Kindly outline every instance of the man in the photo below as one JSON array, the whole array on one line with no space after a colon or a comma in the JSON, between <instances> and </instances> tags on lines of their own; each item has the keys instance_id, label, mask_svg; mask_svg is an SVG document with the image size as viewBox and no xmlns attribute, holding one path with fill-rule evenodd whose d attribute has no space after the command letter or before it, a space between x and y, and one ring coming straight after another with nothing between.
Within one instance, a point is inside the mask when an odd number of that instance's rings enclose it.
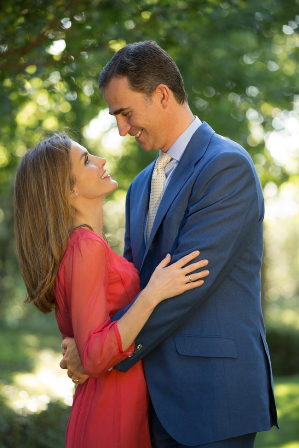
<instances>
[{"instance_id":1,"label":"man","mask_svg":"<svg viewBox=\"0 0 299 448\"><path fill-rule=\"evenodd\" d=\"M153 447L249 448L254 446L256 432L268 430L277 423L270 359L266 341L260 301L260 272L262 255L264 202L260 183L252 161L247 152L237 144L216 134L207 123L202 123L189 109L180 72L171 57L154 42L141 42L127 45L116 53L100 74L99 83L110 112L116 119L120 135L133 135L145 151L160 149L159 157L137 176L128 190L126 205L125 257L134 263L140 274L142 288L146 285L154 269L167 253L171 253L173 262L195 249L201 250L201 256L209 260L210 274L201 288L191 290L158 306L136 339L134 355L114 367L125 372L142 358L153 409L151 425ZM69 353L62 363L63 368L69 367L69 376L79 377L80 371L73 366L77 359ZM119 319L126 309L114 315L113 320ZM75 352L72 342L69 348Z\"/></svg>"}]
</instances>

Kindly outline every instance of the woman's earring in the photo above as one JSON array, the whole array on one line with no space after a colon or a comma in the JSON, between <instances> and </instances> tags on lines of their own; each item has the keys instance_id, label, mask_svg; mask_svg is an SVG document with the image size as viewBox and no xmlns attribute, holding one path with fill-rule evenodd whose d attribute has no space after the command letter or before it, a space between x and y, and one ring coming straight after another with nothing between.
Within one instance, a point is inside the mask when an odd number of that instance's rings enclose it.
<instances>
[{"instance_id":1,"label":"woman's earring","mask_svg":"<svg viewBox=\"0 0 299 448\"><path fill-rule=\"evenodd\" d=\"M78 192L75 192L75 196L78 197L79 196Z\"/></svg>"}]
</instances>

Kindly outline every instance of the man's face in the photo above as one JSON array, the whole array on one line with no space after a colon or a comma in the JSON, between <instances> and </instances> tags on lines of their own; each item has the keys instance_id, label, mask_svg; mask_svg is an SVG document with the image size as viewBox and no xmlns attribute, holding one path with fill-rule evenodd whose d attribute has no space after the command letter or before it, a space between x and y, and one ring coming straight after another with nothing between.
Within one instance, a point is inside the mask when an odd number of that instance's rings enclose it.
<instances>
[{"instance_id":1,"label":"man's face","mask_svg":"<svg viewBox=\"0 0 299 448\"><path fill-rule=\"evenodd\" d=\"M104 98L109 108L109 113L116 117L119 133L122 136L130 135L135 137L145 151L149 151L159 149L167 151L172 143L168 145L169 139L165 130L165 121L167 117L161 102L162 98L158 87L150 99L143 93L133 91L128 84L127 77L114 77L104 90Z\"/></svg>"}]
</instances>

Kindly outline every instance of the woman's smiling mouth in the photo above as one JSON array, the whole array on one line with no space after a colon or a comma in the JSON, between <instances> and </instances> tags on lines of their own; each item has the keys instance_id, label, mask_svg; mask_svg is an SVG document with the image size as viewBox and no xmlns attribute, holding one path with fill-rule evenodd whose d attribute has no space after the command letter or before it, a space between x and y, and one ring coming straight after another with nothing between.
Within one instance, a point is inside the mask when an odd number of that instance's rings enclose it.
<instances>
[{"instance_id":1,"label":"woman's smiling mouth","mask_svg":"<svg viewBox=\"0 0 299 448\"><path fill-rule=\"evenodd\" d=\"M108 173L107 172L106 170L103 175L102 174L101 179L103 179L107 177L110 177Z\"/></svg>"}]
</instances>

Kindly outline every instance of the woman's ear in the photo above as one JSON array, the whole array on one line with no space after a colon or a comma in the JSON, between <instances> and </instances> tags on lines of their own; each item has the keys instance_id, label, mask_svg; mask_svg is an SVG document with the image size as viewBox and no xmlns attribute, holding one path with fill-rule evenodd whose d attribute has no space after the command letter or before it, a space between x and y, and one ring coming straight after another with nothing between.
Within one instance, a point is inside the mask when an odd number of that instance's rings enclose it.
<instances>
[{"instance_id":1,"label":"woman's ear","mask_svg":"<svg viewBox=\"0 0 299 448\"><path fill-rule=\"evenodd\" d=\"M80 193L76 192L77 191L73 189L73 191L72 189L70 193L71 199L74 199L80 195L78 194Z\"/></svg>"}]
</instances>

